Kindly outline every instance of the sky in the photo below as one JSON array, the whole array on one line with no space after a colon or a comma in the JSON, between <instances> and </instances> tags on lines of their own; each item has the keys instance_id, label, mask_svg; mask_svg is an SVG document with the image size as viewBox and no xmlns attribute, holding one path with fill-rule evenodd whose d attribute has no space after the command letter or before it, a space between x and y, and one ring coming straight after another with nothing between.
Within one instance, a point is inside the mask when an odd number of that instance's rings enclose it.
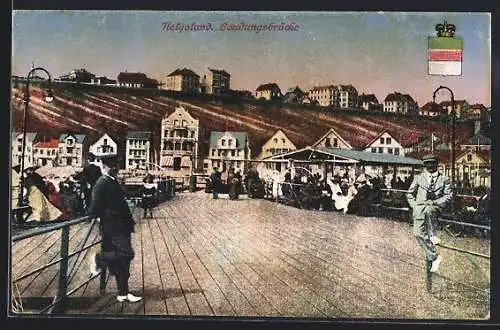
<instances>
[{"instance_id":1,"label":"sky","mask_svg":"<svg viewBox=\"0 0 500 330\"><path fill-rule=\"evenodd\" d=\"M149 77L164 81L167 75L176 69L185 67L191 69L201 76L207 73L208 67L225 70L231 74L231 89L254 91L260 84L272 82L277 83L283 92L297 84L303 91L319 85L352 84L360 93L375 94L381 103L389 93L398 92L411 95L421 106L432 100L433 91L441 85L449 87L453 91L455 99L491 106L491 15L487 13L375 12L270 12L152 11L70 11L66 10L48 11L12 11L12 75L26 76L33 64L47 69L54 78L78 68L84 68L97 75L115 79L121 71L146 73ZM456 36L464 40L462 76L432 76L428 74L427 49L429 36L436 37L435 25L444 21L456 25ZM295 31L222 31L223 24L279 24L283 22L293 27ZM211 31L176 31L164 30L163 23L210 24ZM436 102L450 100L450 95L444 90L437 95Z\"/></svg>"}]
</instances>

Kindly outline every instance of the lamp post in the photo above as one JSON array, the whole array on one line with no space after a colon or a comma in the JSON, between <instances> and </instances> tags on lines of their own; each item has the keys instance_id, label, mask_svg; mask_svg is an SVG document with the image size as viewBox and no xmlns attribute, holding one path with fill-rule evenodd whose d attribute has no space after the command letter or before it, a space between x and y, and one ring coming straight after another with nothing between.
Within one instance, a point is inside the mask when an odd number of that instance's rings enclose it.
<instances>
[{"instance_id":1,"label":"lamp post","mask_svg":"<svg viewBox=\"0 0 500 330\"><path fill-rule=\"evenodd\" d=\"M439 90L444 89L448 90L451 95L451 107L452 105L451 114L451 169L451 184L453 189L455 189L455 104L454 95L451 89L445 86L440 86L433 92L433 101L435 104L436 94ZM452 199L451 209L453 214L454 210L454 202Z\"/></svg>"},{"instance_id":2,"label":"lamp post","mask_svg":"<svg viewBox=\"0 0 500 330\"><path fill-rule=\"evenodd\" d=\"M50 103L53 101L53 97L52 92L50 87L51 83L51 76L49 72L45 69L41 67L37 67L30 70L27 76L24 98L23 125L22 153L20 171L20 177L18 197L18 207L20 208L26 205L24 202L23 194L24 180L24 174L26 141L27 119L29 103L30 96L29 91L29 85L33 74L37 71L42 71L46 73L48 77L48 87L44 98L46 102ZM17 222L19 223L23 222L23 214L21 210L17 215Z\"/></svg>"}]
</instances>

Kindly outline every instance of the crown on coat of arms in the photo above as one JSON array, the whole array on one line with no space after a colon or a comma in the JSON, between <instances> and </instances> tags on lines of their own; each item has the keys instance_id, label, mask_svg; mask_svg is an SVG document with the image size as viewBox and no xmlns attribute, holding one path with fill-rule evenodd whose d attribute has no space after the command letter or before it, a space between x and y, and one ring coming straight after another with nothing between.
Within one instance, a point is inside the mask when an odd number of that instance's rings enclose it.
<instances>
[{"instance_id":1,"label":"crown on coat of arms","mask_svg":"<svg viewBox=\"0 0 500 330\"><path fill-rule=\"evenodd\" d=\"M453 24L448 24L447 21L444 21L444 25L440 23L435 26L435 28L438 37L454 37L456 29L455 25Z\"/></svg>"}]
</instances>

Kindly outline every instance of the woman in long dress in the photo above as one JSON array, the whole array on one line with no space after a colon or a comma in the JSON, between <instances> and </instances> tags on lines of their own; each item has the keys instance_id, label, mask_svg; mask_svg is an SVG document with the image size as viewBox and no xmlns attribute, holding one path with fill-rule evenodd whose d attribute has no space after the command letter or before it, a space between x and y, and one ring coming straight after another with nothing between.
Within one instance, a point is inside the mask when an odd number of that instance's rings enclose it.
<instances>
[{"instance_id":1,"label":"woman in long dress","mask_svg":"<svg viewBox=\"0 0 500 330\"><path fill-rule=\"evenodd\" d=\"M349 204L354 197L356 195L357 191L354 185L350 185L348 189L347 195L343 195L342 191L339 184L336 180L332 179L329 181L329 185L332 192L332 200L334 201L334 205L335 209L339 210L343 210L344 215L348 210Z\"/></svg>"}]
</instances>

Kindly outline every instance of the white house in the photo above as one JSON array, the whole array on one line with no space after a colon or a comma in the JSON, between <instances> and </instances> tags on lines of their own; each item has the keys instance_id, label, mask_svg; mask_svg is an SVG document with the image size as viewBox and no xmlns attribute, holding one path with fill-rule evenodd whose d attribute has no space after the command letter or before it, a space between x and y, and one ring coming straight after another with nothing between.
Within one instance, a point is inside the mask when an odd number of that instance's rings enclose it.
<instances>
[{"instance_id":1,"label":"white house","mask_svg":"<svg viewBox=\"0 0 500 330\"><path fill-rule=\"evenodd\" d=\"M85 145L86 141L86 135L80 134L65 133L60 135L59 140L59 145L58 158L59 166L64 166L83 167L83 163L86 156L86 151L87 149Z\"/></svg>"},{"instance_id":2,"label":"white house","mask_svg":"<svg viewBox=\"0 0 500 330\"><path fill-rule=\"evenodd\" d=\"M96 162L100 162L100 161L99 157L113 155L117 155L118 151L117 150L117 143L106 133L104 133L96 142L90 145L89 150L91 153L98 157Z\"/></svg>"},{"instance_id":3,"label":"white house","mask_svg":"<svg viewBox=\"0 0 500 330\"><path fill-rule=\"evenodd\" d=\"M385 130L376 137L364 147L364 151L375 153L384 153L404 156L404 150L401 144L392 136Z\"/></svg>"},{"instance_id":4,"label":"white house","mask_svg":"<svg viewBox=\"0 0 500 330\"><path fill-rule=\"evenodd\" d=\"M216 167L223 172L232 167L236 170L240 170L240 174L244 172L247 166L246 161L250 160L251 155L249 144L248 136L246 132L229 132L211 132L209 147L209 154L204 163L204 169L206 173L210 173L213 167Z\"/></svg>"},{"instance_id":5,"label":"white house","mask_svg":"<svg viewBox=\"0 0 500 330\"><path fill-rule=\"evenodd\" d=\"M257 157L257 159L261 159L279 154L285 153L296 150L297 148L281 129L278 129L263 145L260 153Z\"/></svg>"},{"instance_id":6,"label":"white house","mask_svg":"<svg viewBox=\"0 0 500 330\"><path fill-rule=\"evenodd\" d=\"M16 165L21 164L22 156L23 132L11 132L11 156L12 166ZM34 145L38 139L38 134L33 132L26 132L26 143L24 157L24 167L26 168L34 165L34 159L33 155L34 149Z\"/></svg>"},{"instance_id":7,"label":"white house","mask_svg":"<svg viewBox=\"0 0 500 330\"><path fill-rule=\"evenodd\" d=\"M312 147L315 148L334 148L349 149L353 149L353 147L343 138L332 128L328 131L328 132L314 143Z\"/></svg>"},{"instance_id":8,"label":"white house","mask_svg":"<svg viewBox=\"0 0 500 330\"><path fill-rule=\"evenodd\" d=\"M166 170L175 171L184 174L190 174L191 170L197 168L196 163L198 159L199 127L199 121L191 116L185 108L181 107L176 107L175 111L171 114L164 117L161 123L161 141L160 166Z\"/></svg>"},{"instance_id":9,"label":"white house","mask_svg":"<svg viewBox=\"0 0 500 330\"><path fill-rule=\"evenodd\" d=\"M35 164L41 166L50 166L50 167L58 165L57 160L58 159L59 141L58 139L51 139L47 141L42 141L35 143L34 148L34 156L33 154Z\"/></svg>"},{"instance_id":10,"label":"white house","mask_svg":"<svg viewBox=\"0 0 500 330\"><path fill-rule=\"evenodd\" d=\"M147 169L150 162L151 152L150 153L151 143L151 132L139 131L131 131L127 133L126 146L125 169L129 170L132 169Z\"/></svg>"}]
</instances>

